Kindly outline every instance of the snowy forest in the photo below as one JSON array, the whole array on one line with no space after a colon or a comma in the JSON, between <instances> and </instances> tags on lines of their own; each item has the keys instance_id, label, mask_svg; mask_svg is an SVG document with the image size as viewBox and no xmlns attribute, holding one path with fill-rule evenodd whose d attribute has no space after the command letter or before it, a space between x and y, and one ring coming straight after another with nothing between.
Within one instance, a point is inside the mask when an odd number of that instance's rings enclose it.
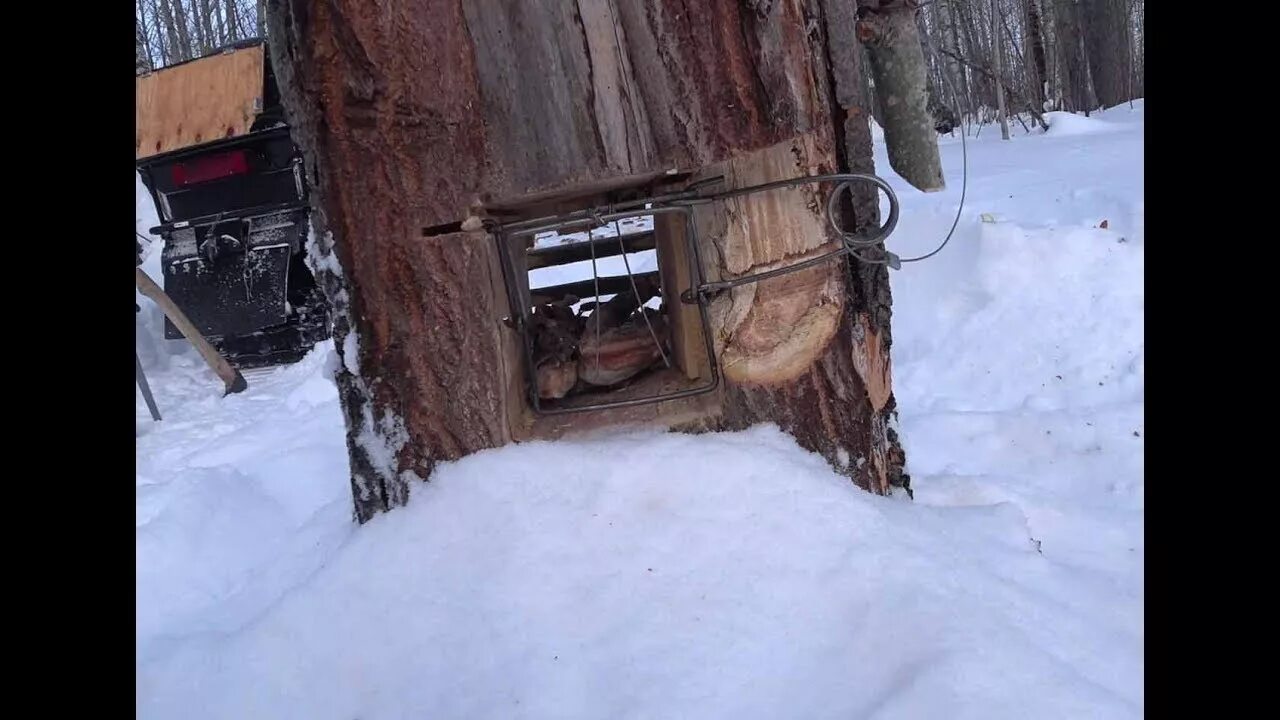
<instances>
[{"instance_id":1,"label":"snowy forest","mask_svg":"<svg viewBox=\"0 0 1280 720\"><path fill-rule=\"evenodd\" d=\"M1022 122L1042 123L1045 110L1088 111L1144 97L1144 0L925 0L917 3L919 31L927 50L931 101L941 122L957 123L960 116L991 122L1000 106L997 89L1005 92L1008 112ZM136 71L143 72L199 57L228 44L264 35L265 0L136 0Z\"/></svg>"},{"instance_id":2,"label":"snowy forest","mask_svg":"<svg viewBox=\"0 0 1280 720\"><path fill-rule=\"evenodd\" d=\"M135 716L142 718L1140 718L1145 716L1145 0L136 0L135 5L135 439Z\"/></svg>"}]
</instances>

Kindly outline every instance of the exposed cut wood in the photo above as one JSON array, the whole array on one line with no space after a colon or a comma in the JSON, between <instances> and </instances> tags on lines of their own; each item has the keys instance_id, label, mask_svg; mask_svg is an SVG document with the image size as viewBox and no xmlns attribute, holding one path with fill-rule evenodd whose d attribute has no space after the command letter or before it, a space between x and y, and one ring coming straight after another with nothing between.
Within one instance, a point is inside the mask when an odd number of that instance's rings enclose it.
<instances>
[{"instance_id":1,"label":"exposed cut wood","mask_svg":"<svg viewBox=\"0 0 1280 720\"><path fill-rule=\"evenodd\" d=\"M853 362L863 382L873 409L878 413L885 409L891 397L891 370L889 353L882 345L880 334L872 327L869 316L861 312L853 329Z\"/></svg>"},{"instance_id":2,"label":"exposed cut wood","mask_svg":"<svg viewBox=\"0 0 1280 720\"><path fill-rule=\"evenodd\" d=\"M727 378L739 384L772 385L790 382L806 370L826 347L838 326L843 304L843 261L833 262L755 283L751 291L718 297L714 304L735 308L716 312L715 333L722 338L721 360ZM786 266L833 249L825 214L825 196L815 184L743 196L730 201L723 233L716 240L716 259L724 279ZM809 134L731 159L723 166L727 187L745 187L770 181L816 174L834 164L833 149L822 149L816 135Z\"/></svg>"},{"instance_id":3,"label":"exposed cut wood","mask_svg":"<svg viewBox=\"0 0 1280 720\"><path fill-rule=\"evenodd\" d=\"M257 45L233 50L139 76L135 79L135 158L139 159L166 152L225 138L247 135L262 108L265 77L263 46Z\"/></svg>"}]
</instances>

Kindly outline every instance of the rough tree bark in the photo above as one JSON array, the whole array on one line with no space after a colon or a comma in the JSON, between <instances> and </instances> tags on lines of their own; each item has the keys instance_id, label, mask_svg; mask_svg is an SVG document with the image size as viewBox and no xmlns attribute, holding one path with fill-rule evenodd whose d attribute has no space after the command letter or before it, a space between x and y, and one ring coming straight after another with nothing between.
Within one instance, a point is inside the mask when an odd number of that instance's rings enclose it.
<instances>
[{"instance_id":1,"label":"rough tree bark","mask_svg":"<svg viewBox=\"0 0 1280 720\"><path fill-rule=\"evenodd\" d=\"M514 356L515 333L500 321L508 312L493 238L461 222L477 208L527 207L535 194L661 177L673 167L697 176L722 174L730 187L801 175L872 168L869 127L860 85L853 0L684 0L543 2L520 0L426 0L372 4L356 0L269 0L267 14L273 60L295 137L305 155L312 192L315 267L335 310L335 339L342 362L336 377L347 423L356 515L360 522L405 501L414 483L428 477L436 463L529 437L548 437L601 424L642 422L687 431L734 429L772 421L864 488L881 493L908 483L896 434L889 359L891 298L885 267L830 263L732 290L717 297L710 310L724 382L714 396L537 421L521 410L523 378ZM743 198L727 211L699 210L700 252L713 280L779 266L836 246L811 190L790 190L767 197ZM859 187L845 213L852 224L877 222L877 198Z\"/></svg>"}]
</instances>

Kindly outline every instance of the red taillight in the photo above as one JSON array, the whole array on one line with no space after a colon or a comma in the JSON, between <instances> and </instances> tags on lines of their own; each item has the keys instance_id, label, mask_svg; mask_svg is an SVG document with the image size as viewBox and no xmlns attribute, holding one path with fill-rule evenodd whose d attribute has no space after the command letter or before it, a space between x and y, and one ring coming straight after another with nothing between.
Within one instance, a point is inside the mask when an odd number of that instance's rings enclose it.
<instances>
[{"instance_id":1,"label":"red taillight","mask_svg":"<svg viewBox=\"0 0 1280 720\"><path fill-rule=\"evenodd\" d=\"M247 154L243 151L234 151L217 155L197 159L174 165L172 169L173 180L176 185L183 186L199 183L235 175L247 174L249 170Z\"/></svg>"}]
</instances>

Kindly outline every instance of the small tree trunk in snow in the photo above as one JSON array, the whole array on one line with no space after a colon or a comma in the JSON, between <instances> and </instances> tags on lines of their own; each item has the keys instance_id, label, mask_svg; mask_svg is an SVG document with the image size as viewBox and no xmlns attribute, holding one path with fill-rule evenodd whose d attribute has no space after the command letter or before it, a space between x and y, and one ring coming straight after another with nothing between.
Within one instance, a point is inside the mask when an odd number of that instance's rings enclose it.
<instances>
[{"instance_id":1,"label":"small tree trunk in snow","mask_svg":"<svg viewBox=\"0 0 1280 720\"><path fill-rule=\"evenodd\" d=\"M1089 109L1087 67L1080 28L1079 15L1076 0L1053 0L1056 47L1058 54L1058 63L1065 105L1064 109L1072 112Z\"/></svg>"},{"instance_id":2,"label":"small tree trunk in snow","mask_svg":"<svg viewBox=\"0 0 1280 720\"><path fill-rule=\"evenodd\" d=\"M860 7L862 16L857 25L858 38L867 48L874 84L884 118L885 141L890 164L896 172L915 187L926 192L939 191L945 188L933 119L928 110L928 86L925 60L913 9L901 0L880 0L878 4L864 3Z\"/></svg>"},{"instance_id":3,"label":"small tree trunk in snow","mask_svg":"<svg viewBox=\"0 0 1280 720\"><path fill-rule=\"evenodd\" d=\"M1001 128L1002 139L1010 140L1001 70L1002 60L1002 44L1000 32L998 0L991 0L991 8L993 73L996 80L995 84L997 101L998 116Z\"/></svg>"},{"instance_id":4,"label":"small tree trunk in snow","mask_svg":"<svg viewBox=\"0 0 1280 720\"><path fill-rule=\"evenodd\" d=\"M394 2L270 0L267 11L274 63L292 128L308 163L319 280L335 308L335 339L343 364L336 376L347 425L356 516L361 522L406 500L415 481L428 478L437 463L522 439L629 422L689 431L741 428L773 421L860 486L879 493L906 482L903 454L892 426L895 412L889 369L890 292L884 267L829 263L720 294L709 309L723 383L715 393L661 404L537 418L528 411L515 331L500 321L509 311L494 238L464 221L474 207L523 207L535 197L639 177L664 177L670 167L724 177L728 187L825 172L872 168L866 107L860 88L852 4L841 0L786 0L779 2L582 0L576 3L499 0ZM810 196L792 194L735 203L733 220L726 209L698 209L700 251L712 280L775 265L839 242ZM859 226L876 222L876 197L859 187L850 210ZM672 238L658 222L659 257Z\"/></svg>"},{"instance_id":5,"label":"small tree trunk in snow","mask_svg":"<svg viewBox=\"0 0 1280 720\"><path fill-rule=\"evenodd\" d=\"M1128 99L1132 62L1129 44L1129 16L1127 0L1087 0L1084 6L1084 13L1088 20L1085 32L1090 75L1098 104L1105 108L1117 105Z\"/></svg>"},{"instance_id":6,"label":"small tree trunk in snow","mask_svg":"<svg viewBox=\"0 0 1280 720\"><path fill-rule=\"evenodd\" d=\"M1036 110L1042 113L1045 109L1045 102L1048 91L1048 79L1045 48L1041 16L1037 4L1038 0L1026 0L1027 30L1027 41L1030 47L1030 55L1032 60L1035 75L1034 82L1035 86L1032 95L1032 100L1036 105Z\"/></svg>"},{"instance_id":7,"label":"small tree trunk in snow","mask_svg":"<svg viewBox=\"0 0 1280 720\"><path fill-rule=\"evenodd\" d=\"M976 108L975 95L970 75L964 65L957 63L956 67L960 81L958 91L964 98L961 112L966 113L970 116L970 122L976 120ZM955 5L955 0L949 0L947 14L949 22L951 50L957 58L962 54L962 44L960 39L959 28L960 20Z\"/></svg>"}]
</instances>

